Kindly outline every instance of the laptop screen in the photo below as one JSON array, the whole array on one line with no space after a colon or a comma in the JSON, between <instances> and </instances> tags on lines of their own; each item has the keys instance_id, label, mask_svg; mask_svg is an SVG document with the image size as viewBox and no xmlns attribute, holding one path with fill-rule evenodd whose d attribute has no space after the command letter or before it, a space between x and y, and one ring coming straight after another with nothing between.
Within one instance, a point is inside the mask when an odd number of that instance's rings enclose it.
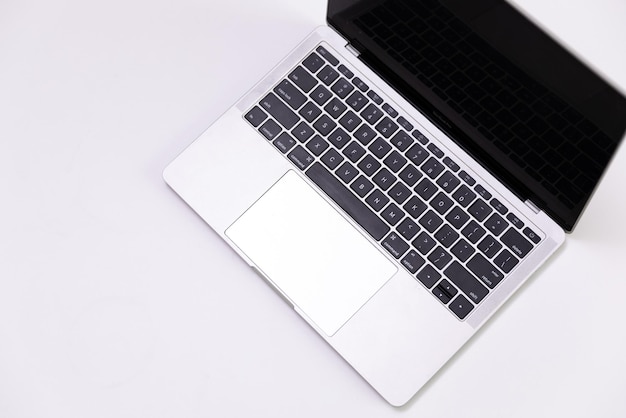
<instances>
[{"instance_id":1,"label":"laptop screen","mask_svg":"<svg viewBox=\"0 0 626 418\"><path fill-rule=\"evenodd\" d=\"M626 99L619 93L507 3L501 0L329 0L328 21L362 53L361 58L406 98L524 200L529 199L547 213L566 230L572 230L623 136L626 128Z\"/></svg>"}]
</instances>

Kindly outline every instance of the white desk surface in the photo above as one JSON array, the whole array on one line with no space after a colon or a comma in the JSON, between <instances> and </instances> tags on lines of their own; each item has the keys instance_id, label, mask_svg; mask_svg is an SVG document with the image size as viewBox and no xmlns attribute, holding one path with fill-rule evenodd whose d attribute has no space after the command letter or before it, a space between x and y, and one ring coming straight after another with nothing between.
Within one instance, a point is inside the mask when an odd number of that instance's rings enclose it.
<instances>
[{"instance_id":1,"label":"white desk surface","mask_svg":"<svg viewBox=\"0 0 626 418\"><path fill-rule=\"evenodd\" d=\"M388 417L402 415L428 417L625 417L626 411L625 241L626 227L626 150L621 149L580 223L563 248L404 409L390 407L246 266L161 180L161 169L312 29L325 21L325 1L263 0L116 0L100 1L56 0L3 0L0 11L0 418L168 417ZM622 0L517 0L520 4L626 92L626 3Z\"/></svg>"}]
</instances>

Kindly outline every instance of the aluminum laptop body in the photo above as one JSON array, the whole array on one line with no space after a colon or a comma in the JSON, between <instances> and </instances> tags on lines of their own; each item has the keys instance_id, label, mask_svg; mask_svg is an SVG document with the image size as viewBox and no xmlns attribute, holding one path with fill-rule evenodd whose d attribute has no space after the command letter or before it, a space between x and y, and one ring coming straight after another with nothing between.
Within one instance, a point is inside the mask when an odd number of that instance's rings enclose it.
<instances>
[{"instance_id":1,"label":"aluminum laptop body","mask_svg":"<svg viewBox=\"0 0 626 418\"><path fill-rule=\"evenodd\" d=\"M580 94L565 90L581 81L563 74L555 66L540 83L529 76L542 65L522 70L511 65L529 53L524 40L515 38L495 46L522 51L507 57L488 50L509 32L501 34L488 24L510 18L517 25L531 24L505 2L474 1L471 8L458 1L329 1L330 26L318 28L172 162L164 171L165 182L259 275L369 383L392 405L404 405L464 344L564 241L565 232L572 229L623 134L624 99L584 67L580 77L590 75L592 87ZM387 171L401 187L397 192L423 193L409 175L416 174L439 188L433 197L423 198L424 212L411 219L411 205L380 185L380 171L365 179L366 164L338 144L337 129L351 134L344 140L375 154L372 139L353 140L357 132L371 132L409 163L402 169ZM341 97L340 79L349 82L350 97L365 97L363 105L320 102L334 131L326 131L327 120L308 118L304 106L315 105L317 92ZM471 215L456 227L452 211L465 209L460 190L468 191L488 214L479 222ZM408 170L414 144L428 152L428 159L437 170L414 164L419 173ZM363 184L351 179L341 186L343 171L331 162L335 156L364 176ZM443 236L443 226L430 229L426 214L431 212L454 225L446 229L452 241ZM380 122L368 125L367 105L381 120L390 120L397 129L392 136ZM385 208L373 209L373 190L381 190L389 204ZM300 87L299 69L310 72L317 87ZM560 51L567 66L581 64L552 42L546 52ZM385 218L373 227L358 212L362 209ZM544 119L524 114L527 108L540 109L545 104ZM398 209L405 220L396 224L389 207ZM484 232L475 241L469 224L474 223ZM362 124L350 131L349 111ZM573 171L576 164L592 164L588 172ZM603 105L604 117L586 110ZM432 248L424 249L419 235L432 242ZM338 195L351 189L357 194L345 199ZM324 151L317 152L312 138L318 138ZM405 230L414 224L423 236ZM383 156L379 165L395 163ZM359 187L373 187L361 196ZM484 242L492 236L505 242ZM562 158L551 166L545 161ZM421 261L415 266L409 254ZM534 108L522 100L534 100ZM467 80L472 73L479 81ZM294 96L303 99L294 105ZM516 118L505 124L512 113Z\"/></svg>"}]
</instances>

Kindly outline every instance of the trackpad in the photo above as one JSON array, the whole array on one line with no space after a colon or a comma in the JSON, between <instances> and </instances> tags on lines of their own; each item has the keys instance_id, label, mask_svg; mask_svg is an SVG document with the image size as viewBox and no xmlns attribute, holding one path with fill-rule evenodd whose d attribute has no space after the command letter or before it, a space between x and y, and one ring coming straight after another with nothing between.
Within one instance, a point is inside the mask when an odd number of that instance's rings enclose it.
<instances>
[{"instance_id":1,"label":"trackpad","mask_svg":"<svg viewBox=\"0 0 626 418\"><path fill-rule=\"evenodd\" d=\"M236 221L226 230L226 234L284 294L295 306L307 316L327 335L331 336L370 298L396 273L397 267L391 262L353 226L329 204L310 186L293 171L289 171Z\"/></svg>"}]
</instances>

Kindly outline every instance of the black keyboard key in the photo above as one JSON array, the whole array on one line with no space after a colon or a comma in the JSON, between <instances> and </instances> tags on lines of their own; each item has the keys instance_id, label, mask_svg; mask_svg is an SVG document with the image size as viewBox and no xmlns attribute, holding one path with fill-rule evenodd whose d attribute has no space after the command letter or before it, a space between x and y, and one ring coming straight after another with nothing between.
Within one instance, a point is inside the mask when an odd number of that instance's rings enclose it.
<instances>
[{"instance_id":1,"label":"black keyboard key","mask_svg":"<svg viewBox=\"0 0 626 418\"><path fill-rule=\"evenodd\" d=\"M408 240L412 240L419 231L419 226L409 218L407 217L395 228L404 238Z\"/></svg>"},{"instance_id":2,"label":"black keyboard key","mask_svg":"<svg viewBox=\"0 0 626 418\"><path fill-rule=\"evenodd\" d=\"M508 224L499 214L495 213L484 223L486 227L493 235L498 236L508 227Z\"/></svg>"},{"instance_id":3,"label":"black keyboard key","mask_svg":"<svg viewBox=\"0 0 626 418\"><path fill-rule=\"evenodd\" d=\"M399 150L403 152L414 142L410 136L404 131L400 130L391 138L390 142Z\"/></svg>"},{"instance_id":4,"label":"black keyboard key","mask_svg":"<svg viewBox=\"0 0 626 418\"><path fill-rule=\"evenodd\" d=\"M534 232L534 231L527 227L523 229L523 234L536 244L537 244L541 241L541 237Z\"/></svg>"},{"instance_id":5,"label":"black keyboard key","mask_svg":"<svg viewBox=\"0 0 626 418\"><path fill-rule=\"evenodd\" d=\"M453 201L442 192L440 192L431 200L430 204L440 215L444 215L453 205Z\"/></svg>"},{"instance_id":6,"label":"black keyboard key","mask_svg":"<svg viewBox=\"0 0 626 418\"><path fill-rule=\"evenodd\" d=\"M337 176L345 183L348 184L358 175L358 170L348 162L344 162L336 171Z\"/></svg>"},{"instance_id":7,"label":"black keyboard key","mask_svg":"<svg viewBox=\"0 0 626 418\"><path fill-rule=\"evenodd\" d=\"M398 112L392 107L388 104L386 103L382 105L382 108L387 114L393 118L395 118L398 116Z\"/></svg>"},{"instance_id":8,"label":"black keyboard key","mask_svg":"<svg viewBox=\"0 0 626 418\"><path fill-rule=\"evenodd\" d=\"M351 162L356 163L365 153L365 149L355 141L353 141L344 148L342 152Z\"/></svg>"},{"instance_id":9,"label":"black keyboard key","mask_svg":"<svg viewBox=\"0 0 626 418\"><path fill-rule=\"evenodd\" d=\"M462 295L458 295L449 305L450 310L461 320L465 319L468 314L473 310L473 305Z\"/></svg>"},{"instance_id":10,"label":"black keyboard key","mask_svg":"<svg viewBox=\"0 0 626 418\"><path fill-rule=\"evenodd\" d=\"M417 197L413 196L407 201L403 207L412 218L416 219L426 210L427 206L424 202Z\"/></svg>"},{"instance_id":11,"label":"black keyboard key","mask_svg":"<svg viewBox=\"0 0 626 418\"><path fill-rule=\"evenodd\" d=\"M276 121L288 130L292 129L301 119L285 104L277 97L273 93L269 93L260 103L263 109L269 113Z\"/></svg>"},{"instance_id":12,"label":"black keyboard key","mask_svg":"<svg viewBox=\"0 0 626 418\"><path fill-rule=\"evenodd\" d=\"M425 263L424 259L414 250L410 250L402 260L401 263L411 274L415 274L420 267Z\"/></svg>"},{"instance_id":13,"label":"black keyboard key","mask_svg":"<svg viewBox=\"0 0 626 418\"><path fill-rule=\"evenodd\" d=\"M381 244L394 258L398 259L409 249L409 245L395 232L392 231L381 243Z\"/></svg>"},{"instance_id":14,"label":"black keyboard key","mask_svg":"<svg viewBox=\"0 0 626 418\"><path fill-rule=\"evenodd\" d=\"M381 212L381 216L390 224L394 227L404 216L404 212L397 206L393 203L391 203Z\"/></svg>"},{"instance_id":15,"label":"black keyboard key","mask_svg":"<svg viewBox=\"0 0 626 418\"><path fill-rule=\"evenodd\" d=\"M382 168L373 178L374 182L383 190L387 190L396 182L396 177L390 172L386 168Z\"/></svg>"},{"instance_id":16,"label":"black keyboard key","mask_svg":"<svg viewBox=\"0 0 626 418\"><path fill-rule=\"evenodd\" d=\"M332 100L328 102L324 108L329 115L333 118L336 119L344 113L347 108L348 107L339 100L340 99L334 98Z\"/></svg>"},{"instance_id":17,"label":"black keyboard key","mask_svg":"<svg viewBox=\"0 0 626 418\"><path fill-rule=\"evenodd\" d=\"M476 198L476 194L470 189L465 185L461 185L453 194L453 199L457 201L462 207L466 207Z\"/></svg>"},{"instance_id":18,"label":"black keyboard key","mask_svg":"<svg viewBox=\"0 0 626 418\"><path fill-rule=\"evenodd\" d=\"M458 258L461 262L465 262L475 251L473 247L468 242L461 238L451 249L452 254Z\"/></svg>"},{"instance_id":19,"label":"black keyboard key","mask_svg":"<svg viewBox=\"0 0 626 418\"><path fill-rule=\"evenodd\" d=\"M308 122L311 123L322 113L321 109L317 106L312 103L313 102L309 102L304 106L302 107L298 113Z\"/></svg>"},{"instance_id":20,"label":"black keyboard key","mask_svg":"<svg viewBox=\"0 0 626 418\"><path fill-rule=\"evenodd\" d=\"M415 128L414 127L407 119L402 116L400 116L397 120L397 121L403 129L410 132L411 131Z\"/></svg>"},{"instance_id":21,"label":"black keyboard key","mask_svg":"<svg viewBox=\"0 0 626 418\"><path fill-rule=\"evenodd\" d=\"M245 119L249 121L255 128L259 126L268 116L267 115L260 107L256 106L255 106L245 115Z\"/></svg>"},{"instance_id":22,"label":"black keyboard key","mask_svg":"<svg viewBox=\"0 0 626 418\"><path fill-rule=\"evenodd\" d=\"M473 219L463 228L462 233L470 242L474 244L477 243L480 238L484 235L486 231L477 223Z\"/></svg>"},{"instance_id":23,"label":"black keyboard key","mask_svg":"<svg viewBox=\"0 0 626 418\"><path fill-rule=\"evenodd\" d=\"M351 108L358 112L370 101L359 91L354 91L348 98L346 101Z\"/></svg>"},{"instance_id":24,"label":"black keyboard key","mask_svg":"<svg viewBox=\"0 0 626 418\"><path fill-rule=\"evenodd\" d=\"M444 291L438 286L436 286L432 291L433 294L439 299L440 299L443 304L447 304L450 301L451 297Z\"/></svg>"},{"instance_id":25,"label":"black keyboard key","mask_svg":"<svg viewBox=\"0 0 626 418\"><path fill-rule=\"evenodd\" d=\"M323 83L327 86L330 86L339 77L339 73L331 67L327 65L317 74L317 78Z\"/></svg>"},{"instance_id":26,"label":"black keyboard key","mask_svg":"<svg viewBox=\"0 0 626 418\"><path fill-rule=\"evenodd\" d=\"M381 211L390 200L384 193L377 189L375 189L366 199L366 203L373 209L377 212Z\"/></svg>"},{"instance_id":27,"label":"black keyboard key","mask_svg":"<svg viewBox=\"0 0 626 418\"><path fill-rule=\"evenodd\" d=\"M473 186L476 182L469 174L462 170L461 172L460 170L459 176L464 182L471 186Z\"/></svg>"},{"instance_id":28,"label":"black keyboard key","mask_svg":"<svg viewBox=\"0 0 626 418\"><path fill-rule=\"evenodd\" d=\"M459 229L470 219L469 215L463 210L457 206L456 206L446 215L446 219L454 228Z\"/></svg>"},{"instance_id":29,"label":"black keyboard key","mask_svg":"<svg viewBox=\"0 0 626 418\"><path fill-rule=\"evenodd\" d=\"M480 283L478 279L461 265L458 261L454 261L450 265L444 272L445 276L457 287L475 303L479 303L488 293L488 289Z\"/></svg>"},{"instance_id":30,"label":"black keyboard key","mask_svg":"<svg viewBox=\"0 0 626 418\"><path fill-rule=\"evenodd\" d=\"M354 75L345 65L341 64L338 68L339 72L349 79L351 79Z\"/></svg>"},{"instance_id":31,"label":"black keyboard key","mask_svg":"<svg viewBox=\"0 0 626 418\"><path fill-rule=\"evenodd\" d=\"M506 217L513 226L519 229L520 229L524 227L524 223L516 216L512 213L509 213Z\"/></svg>"},{"instance_id":32,"label":"black keyboard key","mask_svg":"<svg viewBox=\"0 0 626 418\"><path fill-rule=\"evenodd\" d=\"M426 201L430 200L431 197L439 190L437 186L431 182L427 178L423 178L414 189L420 197L421 197Z\"/></svg>"},{"instance_id":33,"label":"black keyboard key","mask_svg":"<svg viewBox=\"0 0 626 418\"><path fill-rule=\"evenodd\" d=\"M438 286L439 287L444 290L452 297L454 297L458 292L458 291L448 280L444 279L442 279Z\"/></svg>"},{"instance_id":34,"label":"black keyboard key","mask_svg":"<svg viewBox=\"0 0 626 418\"><path fill-rule=\"evenodd\" d=\"M430 157L421 167L422 171L432 179L434 179L438 177L444 169L444 165L432 157Z\"/></svg>"},{"instance_id":35,"label":"black keyboard key","mask_svg":"<svg viewBox=\"0 0 626 418\"><path fill-rule=\"evenodd\" d=\"M347 97L354 89L353 85L348 81L344 78L342 76L331 88L331 90L338 96L343 99Z\"/></svg>"},{"instance_id":36,"label":"black keyboard key","mask_svg":"<svg viewBox=\"0 0 626 418\"><path fill-rule=\"evenodd\" d=\"M433 155L438 158L442 158L444 155L443 151L442 151L434 144L432 143L427 146L428 150L430 150Z\"/></svg>"},{"instance_id":37,"label":"black keyboard key","mask_svg":"<svg viewBox=\"0 0 626 418\"><path fill-rule=\"evenodd\" d=\"M296 142L287 132L283 132L272 142L280 152L284 154L285 153L295 146Z\"/></svg>"},{"instance_id":38,"label":"black keyboard key","mask_svg":"<svg viewBox=\"0 0 626 418\"><path fill-rule=\"evenodd\" d=\"M353 134L356 139L364 145L368 144L376 137L376 133L366 124L362 124Z\"/></svg>"},{"instance_id":39,"label":"black keyboard key","mask_svg":"<svg viewBox=\"0 0 626 418\"><path fill-rule=\"evenodd\" d=\"M399 176L409 187L413 187L416 183L422 176L421 172L412 164L407 164L404 168L399 174Z\"/></svg>"},{"instance_id":40,"label":"black keyboard key","mask_svg":"<svg viewBox=\"0 0 626 418\"><path fill-rule=\"evenodd\" d=\"M370 90L367 94L368 97L374 102L379 105L383 103L383 99L377 94L373 91Z\"/></svg>"},{"instance_id":41,"label":"black keyboard key","mask_svg":"<svg viewBox=\"0 0 626 418\"><path fill-rule=\"evenodd\" d=\"M316 50L319 54L331 64L335 66L339 64L339 61L325 48L321 46L319 46Z\"/></svg>"},{"instance_id":42,"label":"black keyboard key","mask_svg":"<svg viewBox=\"0 0 626 418\"><path fill-rule=\"evenodd\" d=\"M444 165L445 165L452 171L456 173L460 168L455 162L448 157L445 157L443 160Z\"/></svg>"},{"instance_id":43,"label":"black keyboard key","mask_svg":"<svg viewBox=\"0 0 626 418\"><path fill-rule=\"evenodd\" d=\"M528 253L534 246L520 234L515 230L510 228L502 235L501 240L504 244L512 250L514 254L521 258L525 257Z\"/></svg>"},{"instance_id":44,"label":"black keyboard key","mask_svg":"<svg viewBox=\"0 0 626 418\"><path fill-rule=\"evenodd\" d=\"M317 86L317 80L312 76L302 67L299 66L291 72L288 77L290 80L306 93L309 93L313 87Z\"/></svg>"},{"instance_id":45,"label":"black keyboard key","mask_svg":"<svg viewBox=\"0 0 626 418\"><path fill-rule=\"evenodd\" d=\"M425 161L429 154L423 147L416 143L408 150L405 154L410 161L417 166L421 165Z\"/></svg>"},{"instance_id":46,"label":"black keyboard key","mask_svg":"<svg viewBox=\"0 0 626 418\"><path fill-rule=\"evenodd\" d=\"M443 223L442 219L434 212L430 210L423 215L419 222L426 230L432 233Z\"/></svg>"},{"instance_id":47,"label":"black keyboard key","mask_svg":"<svg viewBox=\"0 0 626 418\"><path fill-rule=\"evenodd\" d=\"M515 256L505 249L494 259L494 263L501 269L506 273L508 273L518 264L519 260Z\"/></svg>"},{"instance_id":48,"label":"black keyboard key","mask_svg":"<svg viewBox=\"0 0 626 418\"><path fill-rule=\"evenodd\" d=\"M338 205L347 213L373 237L377 241L381 239L389 232L390 228L373 212L325 168L321 164L316 162L306 172L307 176L319 187Z\"/></svg>"},{"instance_id":49,"label":"black keyboard key","mask_svg":"<svg viewBox=\"0 0 626 418\"><path fill-rule=\"evenodd\" d=\"M377 138L368 148L375 156L381 159L392 149L391 145L390 145L385 141L381 138Z\"/></svg>"},{"instance_id":50,"label":"black keyboard key","mask_svg":"<svg viewBox=\"0 0 626 418\"><path fill-rule=\"evenodd\" d=\"M305 170L315 159L301 146L299 145L288 154L288 158L301 170Z\"/></svg>"},{"instance_id":51,"label":"black keyboard key","mask_svg":"<svg viewBox=\"0 0 626 418\"><path fill-rule=\"evenodd\" d=\"M437 181L437 184L443 188L447 193L451 193L460 183L460 181L454 174L449 171L447 171L441 175Z\"/></svg>"},{"instance_id":52,"label":"black keyboard key","mask_svg":"<svg viewBox=\"0 0 626 418\"><path fill-rule=\"evenodd\" d=\"M481 199L477 199L469 208L468 211L475 219L482 222L492 211L491 207L487 203Z\"/></svg>"},{"instance_id":53,"label":"black keyboard key","mask_svg":"<svg viewBox=\"0 0 626 418\"><path fill-rule=\"evenodd\" d=\"M362 175L360 175L350 186L351 189L354 190L357 195L361 197L365 197L373 188L374 186L367 178Z\"/></svg>"},{"instance_id":54,"label":"black keyboard key","mask_svg":"<svg viewBox=\"0 0 626 418\"><path fill-rule=\"evenodd\" d=\"M432 291L434 295L442 301L442 303L447 304L454 295L456 295L457 291L446 279L442 279L442 280Z\"/></svg>"},{"instance_id":55,"label":"black keyboard key","mask_svg":"<svg viewBox=\"0 0 626 418\"><path fill-rule=\"evenodd\" d=\"M394 150L382 161L392 172L396 173L406 164L407 160L401 154Z\"/></svg>"},{"instance_id":56,"label":"black keyboard key","mask_svg":"<svg viewBox=\"0 0 626 418\"><path fill-rule=\"evenodd\" d=\"M436 244L436 242L431 236L424 232L421 232L412 243L413 247L417 250L424 255L428 254Z\"/></svg>"},{"instance_id":57,"label":"black keyboard key","mask_svg":"<svg viewBox=\"0 0 626 418\"><path fill-rule=\"evenodd\" d=\"M337 128L328 136L328 140L336 147L341 150L349 141L350 137L343 129Z\"/></svg>"},{"instance_id":58,"label":"black keyboard key","mask_svg":"<svg viewBox=\"0 0 626 418\"><path fill-rule=\"evenodd\" d=\"M508 208L501 203L498 199L494 198L490 201L491 206L499 213L502 215L506 215L507 211L508 213Z\"/></svg>"},{"instance_id":59,"label":"black keyboard key","mask_svg":"<svg viewBox=\"0 0 626 418\"><path fill-rule=\"evenodd\" d=\"M369 86L360 79L361 78L355 77L352 81L352 82L357 88L363 92L367 92L369 90Z\"/></svg>"},{"instance_id":60,"label":"black keyboard key","mask_svg":"<svg viewBox=\"0 0 626 418\"><path fill-rule=\"evenodd\" d=\"M348 111L340 118L339 122L343 128L350 132L354 131L361 123L362 121L354 112Z\"/></svg>"},{"instance_id":61,"label":"black keyboard key","mask_svg":"<svg viewBox=\"0 0 626 418\"><path fill-rule=\"evenodd\" d=\"M382 135L386 138L390 138L398 129L398 125L389 118L385 117L375 125L375 129Z\"/></svg>"},{"instance_id":62,"label":"black keyboard key","mask_svg":"<svg viewBox=\"0 0 626 418\"><path fill-rule=\"evenodd\" d=\"M258 129L268 140L272 140L278 136L282 129L274 120L269 119Z\"/></svg>"},{"instance_id":63,"label":"black keyboard key","mask_svg":"<svg viewBox=\"0 0 626 418\"><path fill-rule=\"evenodd\" d=\"M427 264L420 271L416 276L427 288L431 288L440 280L441 276L431 265Z\"/></svg>"},{"instance_id":64,"label":"black keyboard key","mask_svg":"<svg viewBox=\"0 0 626 418\"><path fill-rule=\"evenodd\" d=\"M358 163L358 166L361 170L365 174L370 177L374 175L376 171L380 168L381 164L375 158L368 154Z\"/></svg>"},{"instance_id":65,"label":"black keyboard key","mask_svg":"<svg viewBox=\"0 0 626 418\"><path fill-rule=\"evenodd\" d=\"M429 254L428 259L438 270L443 270L448 263L452 261L452 257L446 250L439 246Z\"/></svg>"},{"instance_id":66,"label":"black keyboard key","mask_svg":"<svg viewBox=\"0 0 626 418\"><path fill-rule=\"evenodd\" d=\"M478 252L467 264L468 269L473 273L484 283L492 290L505 276Z\"/></svg>"},{"instance_id":67,"label":"black keyboard key","mask_svg":"<svg viewBox=\"0 0 626 418\"><path fill-rule=\"evenodd\" d=\"M401 204L405 202L409 197L411 195L411 191L403 184L401 182L397 182L388 192L389 195L396 203Z\"/></svg>"},{"instance_id":68,"label":"black keyboard key","mask_svg":"<svg viewBox=\"0 0 626 418\"><path fill-rule=\"evenodd\" d=\"M478 249L489 258L493 258L500 250L502 246L496 239L489 235L486 235L478 245Z\"/></svg>"},{"instance_id":69,"label":"black keyboard key","mask_svg":"<svg viewBox=\"0 0 626 418\"><path fill-rule=\"evenodd\" d=\"M483 185L477 184L474 189L483 199L487 200L491 199L492 195L482 186Z\"/></svg>"},{"instance_id":70,"label":"black keyboard key","mask_svg":"<svg viewBox=\"0 0 626 418\"><path fill-rule=\"evenodd\" d=\"M322 115L313 125L313 126L321 135L326 136L330 134L334 130L337 125L330 117L326 115Z\"/></svg>"},{"instance_id":71,"label":"black keyboard key","mask_svg":"<svg viewBox=\"0 0 626 418\"><path fill-rule=\"evenodd\" d=\"M446 248L449 248L459 237L459 235L453 228L448 225L444 225L435 233L434 237Z\"/></svg>"},{"instance_id":72,"label":"black keyboard key","mask_svg":"<svg viewBox=\"0 0 626 418\"><path fill-rule=\"evenodd\" d=\"M329 146L327 142L318 135L315 135L306 145L307 149L316 156L320 156Z\"/></svg>"},{"instance_id":73,"label":"black keyboard key","mask_svg":"<svg viewBox=\"0 0 626 418\"><path fill-rule=\"evenodd\" d=\"M299 91L292 83L287 80L283 80L280 84L275 87L273 91L294 110L299 109L307 100L306 96Z\"/></svg>"},{"instance_id":74,"label":"black keyboard key","mask_svg":"<svg viewBox=\"0 0 626 418\"><path fill-rule=\"evenodd\" d=\"M320 70L323 66L324 65L324 61L319 55L314 52L313 51L303 62L303 64L310 72L315 73Z\"/></svg>"},{"instance_id":75,"label":"black keyboard key","mask_svg":"<svg viewBox=\"0 0 626 418\"><path fill-rule=\"evenodd\" d=\"M302 143L306 142L315 132L309 125L304 122L300 122L292 131L293 136L297 139Z\"/></svg>"},{"instance_id":76,"label":"black keyboard key","mask_svg":"<svg viewBox=\"0 0 626 418\"><path fill-rule=\"evenodd\" d=\"M321 158L321 160L330 170L335 170L344 159L334 148L330 148Z\"/></svg>"},{"instance_id":77,"label":"black keyboard key","mask_svg":"<svg viewBox=\"0 0 626 418\"><path fill-rule=\"evenodd\" d=\"M415 130L410 134L416 139L423 145L424 145L428 144L428 140L419 130Z\"/></svg>"},{"instance_id":78,"label":"black keyboard key","mask_svg":"<svg viewBox=\"0 0 626 418\"><path fill-rule=\"evenodd\" d=\"M320 106L322 106L328 101L332 98L332 93L327 88L322 85L318 85L310 94L311 99Z\"/></svg>"},{"instance_id":79,"label":"black keyboard key","mask_svg":"<svg viewBox=\"0 0 626 418\"><path fill-rule=\"evenodd\" d=\"M370 104L360 113L363 118L372 126L378 122L383 115L383 112L379 108L372 104Z\"/></svg>"}]
</instances>

